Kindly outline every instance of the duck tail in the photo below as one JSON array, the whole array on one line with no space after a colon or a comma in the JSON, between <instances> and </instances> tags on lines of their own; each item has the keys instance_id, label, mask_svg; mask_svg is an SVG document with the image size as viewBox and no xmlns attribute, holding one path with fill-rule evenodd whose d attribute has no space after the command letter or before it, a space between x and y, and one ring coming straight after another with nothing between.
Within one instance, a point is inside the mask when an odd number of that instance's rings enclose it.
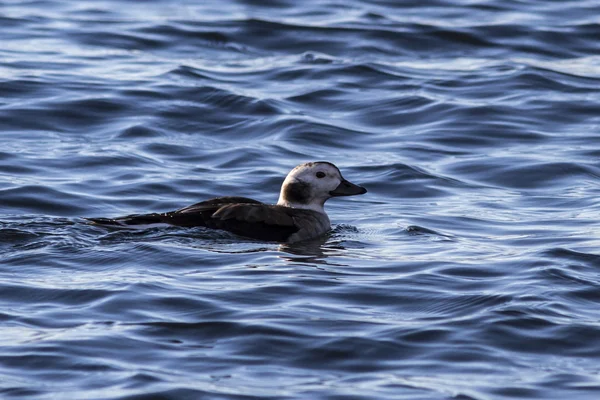
<instances>
[{"instance_id":1,"label":"duck tail","mask_svg":"<svg viewBox=\"0 0 600 400\"><path fill-rule=\"evenodd\" d=\"M108 227L142 229L165 225L164 216L160 214L155 213L153 214L148 214L132 215L116 218L83 218L93 225L99 225Z\"/></svg>"}]
</instances>

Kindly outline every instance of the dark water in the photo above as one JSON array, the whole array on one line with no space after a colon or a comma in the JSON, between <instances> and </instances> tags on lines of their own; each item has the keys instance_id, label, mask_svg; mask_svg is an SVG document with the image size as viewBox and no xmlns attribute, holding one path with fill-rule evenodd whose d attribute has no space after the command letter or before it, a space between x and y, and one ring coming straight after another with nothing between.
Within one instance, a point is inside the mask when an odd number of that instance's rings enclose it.
<instances>
[{"instance_id":1,"label":"dark water","mask_svg":"<svg viewBox=\"0 0 600 400\"><path fill-rule=\"evenodd\" d=\"M599 1L469 0L409 1L89 1L5 0L0 6L0 390L1 398L54 399L596 399L600 397L600 7ZM80 217L172 210L216 195L233 194L275 203L282 179L294 165L309 160L328 160L339 165L347 178L368 187L368 195L327 203L334 230L326 239L289 246L252 242L219 231L173 228L120 233L86 225Z\"/></svg>"}]
</instances>

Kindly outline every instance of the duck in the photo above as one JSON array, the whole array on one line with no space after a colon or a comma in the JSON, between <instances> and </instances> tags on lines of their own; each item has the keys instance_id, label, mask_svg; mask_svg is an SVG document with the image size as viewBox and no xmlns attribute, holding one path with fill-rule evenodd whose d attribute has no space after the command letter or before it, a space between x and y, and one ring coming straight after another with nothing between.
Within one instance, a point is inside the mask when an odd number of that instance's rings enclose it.
<instances>
[{"instance_id":1,"label":"duck","mask_svg":"<svg viewBox=\"0 0 600 400\"><path fill-rule=\"evenodd\" d=\"M331 229L331 223L324 207L326 201L333 197L361 195L367 193L366 189L345 179L336 165L326 161L301 163L289 172L282 184L277 204L266 204L250 198L233 196L218 197L207 200L173 211L161 213L135 214L114 218L85 218L89 223L107 227L141 229L163 226L200 227L223 230L246 238L270 242L293 243L312 239L323 235Z\"/></svg>"}]
</instances>

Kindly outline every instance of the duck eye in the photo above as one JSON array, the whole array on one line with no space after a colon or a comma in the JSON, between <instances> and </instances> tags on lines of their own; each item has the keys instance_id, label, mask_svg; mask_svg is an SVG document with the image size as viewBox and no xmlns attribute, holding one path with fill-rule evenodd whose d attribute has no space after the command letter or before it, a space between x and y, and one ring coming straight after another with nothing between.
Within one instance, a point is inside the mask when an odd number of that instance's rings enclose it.
<instances>
[{"instance_id":1,"label":"duck eye","mask_svg":"<svg viewBox=\"0 0 600 400\"><path fill-rule=\"evenodd\" d=\"M323 178L327 175L324 172L320 171L316 173L316 177L319 178Z\"/></svg>"}]
</instances>

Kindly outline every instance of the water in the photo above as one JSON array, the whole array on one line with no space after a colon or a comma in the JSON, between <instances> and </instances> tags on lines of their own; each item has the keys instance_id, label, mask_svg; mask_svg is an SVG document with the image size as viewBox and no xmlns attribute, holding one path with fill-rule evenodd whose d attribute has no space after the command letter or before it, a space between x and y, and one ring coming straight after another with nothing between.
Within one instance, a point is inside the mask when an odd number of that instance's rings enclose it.
<instances>
[{"instance_id":1,"label":"water","mask_svg":"<svg viewBox=\"0 0 600 400\"><path fill-rule=\"evenodd\" d=\"M0 7L0 392L1 398L54 399L600 399L600 222L600 4L596 1L519 1L493 0L385 1L90 1L6 0ZM338 164L347 179L369 188L367 195L329 201L327 208L335 228L327 238L289 246L245 240L223 232L175 228L137 232L111 231L88 225L81 218L172 210L218 195L239 195L275 203L283 177L296 163L324 159Z\"/></svg>"}]
</instances>

